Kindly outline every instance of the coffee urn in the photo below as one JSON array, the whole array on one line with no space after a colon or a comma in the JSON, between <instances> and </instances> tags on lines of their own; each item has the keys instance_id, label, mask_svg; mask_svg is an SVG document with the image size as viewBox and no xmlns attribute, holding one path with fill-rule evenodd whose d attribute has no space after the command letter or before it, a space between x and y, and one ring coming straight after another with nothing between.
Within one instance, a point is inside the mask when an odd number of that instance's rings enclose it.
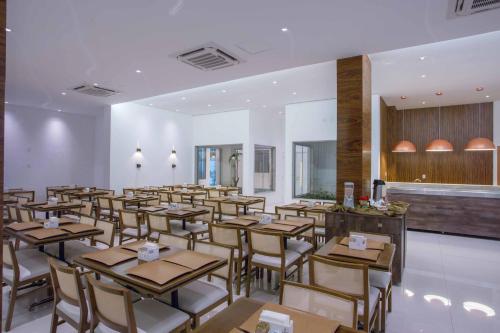
<instances>
[{"instance_id":1,"label":"coffee urn","mask_svg":"<svg viewBox=\"0 0 500 333\"><path fill-rule=\"evenodd\" d=\"M379 179L375 179L373 183L373 202L377 202L381 200L386 201L386 186L384 181Z\"/></svg>"}]
</instances>

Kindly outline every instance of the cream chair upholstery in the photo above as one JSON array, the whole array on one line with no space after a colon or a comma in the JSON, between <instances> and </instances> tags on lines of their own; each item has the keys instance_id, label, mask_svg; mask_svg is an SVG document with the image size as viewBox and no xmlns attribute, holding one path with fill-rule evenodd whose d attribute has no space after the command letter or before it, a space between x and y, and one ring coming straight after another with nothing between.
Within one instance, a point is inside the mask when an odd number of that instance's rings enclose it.
<instances>
[{"instance_id":1,"label":"cream chair upholstery","mask_svg":"<svg viewBox=\"0 0 500 333\"><path fill-rule=\"evenodd\" d=\"M220 197L220 191L215 189L209 189L208 192L208 197L211 198L216 198Z\"/></svg>"},{"instance_id":2,"label":"cream chair upholstery","mask_svg":"<svg viewBox=\"0 0 500 333\"><path fill-rule=\"evenodd\" d=\"M56 332L57 326L65 322L75 328L79 333L83 333L90 329L90 318L88 306L85 296L80 273L77 269L61 264L52 258L49 258L50 271L54 293L54 304L51 323L51 332ZM63 319L60 323L59 318Z\"/></svg>"},{"instance_id":3,"label":"cream chair upholstery","mask_svg":"<svg viewBox=\"0 0 500 333\"><path fill-rule=\"evenodd\" d=\"M255 229L248 229L248 265L246 283L246 296L250 297L250 283L252 267L267 269L269 271L277 271L280 275L280 281L286 280L286 271L293 266L297 266L298 270L298 281L301 282L302 276L302 258L300 254L294 251L284 249L284 239L281 233L267 231Z\"/></svg>"},{"instance_id":4,"label":"cream chair upholstery","mask_svg":"<svg viewBox=\"0 0 500 333\"><path fill-rule=\"evenodd\" d=\"M262 196L247 196L247 198L252 199L261 199L262 201L248 206L248 212L263 212L265 211L266 203L266 197Z\"/></svg>"},{"instance_id":5,"label":"cream chair upholstery","mask_svg":"<svg viewBox=\"0 0 500 333\"><path fill-rule=\"evenodd\" d=\"M126 209L124 201L119 199L114 199L112 200L111 201L113 218L119 218L119 213L120 211Z\"/></svg>"},{"instance_id":6,"label":"cream chair upholstery","mask_svg":"<svg viewBox=\"0 0 500 333\"><path fill-rule=\"evenodd\" d=\"M275 213L280 216L280 219L284 219L286 215L293 216L299 216L299 211L297 210L287 209L276 206L275 209Z\"/></svg>"},{"instance_id":7,"label":"cream chair upholstery","mask_svg":"<svg viewBox=\"0 0 500 333\"><path fill-rule=\"evenodd\" d=\"M220 204L220 220L224 220L233 219L238 216L239 216L239 207L236 203L232 203L221 201Z\"/></svg>"},{"instance_id":8,"label":"cream chair upholstery","mask_svg":"<svg viewBox=\"0 0 500 333\"><path fill-rule=\"evenodd\" d=\"M7 208L9 223L13 223L18 221L18 210L17 206L13 205L8 205Z\"/></svg>"},{"instance_id":9,"label":"cream chair upholstery","mask_svg":"<svg viewBox=\"0 0 500 333\"><path fill-rule=\"evenodd\" d=\"M11 242L7 241L3 241L3 282L11 287L8 309L5 318L5 331L9 331L11 327L15 304L18 297L18 292L28 286L37 281L41 281L48 282L50 278L49 269L47 262L48 257L37 249L24 249L16 252ZM35 288L19 296L23 296L39 288ZM46 287L49 285L45 283L41 287Z\"/></svg>"},{"instance_id":10,"label":"cream chair upholstery","mask_svg":"<svg viewBox=\"0 0 500 333\"><path fill-rule=\"evenodd\" d=\"M167 192L159 192L160 199L160 203L166 203L170 202L170 194Z\"/></svg>"},{"instance_id":11,"label":"cream chair upholstery","mask_svg":"<svg viewBox=\"0 0 500 333\"><path fill-rule=\"evenodd\" d=\"M280 219L280 215L279 214L264 212L260 212L256 211L253 213L256 217L257 216L261 217L263 215L267 215L272 216L270 217L274 220L276 220Z\"/></svg>"},{"instance_id":12,"label":"cream chair upholstery","mask_svg":"<svg viewBox=\"0 0 500 333\"><path fill-rule=\"evenodd\" d=\"M170 227L169 218L164 214L146 213L146 218L148 230L148 239L158 241L160 234L164 233L166 234L170 233Z\"/></svg>"},{"instance_id":13,"label":"cream chair upholstery","mask_svg":"<svg viewBox=\"0 0 500 333\"><path fill-rule=\"evenodd\" d=\"M209 224L209 236L212 243L225 245L233 248L234 258L236 265L236 294L239 295L241 291L241 278L243 266L244 259L246 262L245 268L249 269L247 260L248 256L248 247L246 243L243 243L241 236L241 229L236 226L220 224ZM246 274L248 277L248 270Z\"/></svg>"},{"instance_id":14,"label":"cream chair upholstery","mask_svg":"<svg viewBox=\"0 0 500 333\"><path fill-rule=\"evenodd\" d=\"M171 234L160 234L159 237L158 242L161 244L178 248L183 249L189 250L191 247L191 239L187 237L179 236Z\"/></svg>"},{"instance_id":15,"label":"cream chair upholstery","mask_svg":"<svg viewBox=\"0 0 500 333\"><path fill-rule=\"evenodd\" d=\"M105 197L97 197L97 218L100 219L104 217L104 218L109 219L111 220L113 216L112 204L110 199Z\"/></svg>"},{"instance_id":16,"label":"cream chair upholstery","mask_svg":"<svg viewBox=\"0 0 500 333\"><path fill-rule=\"evenodd\" d=\"M287 239L287 249L297 252L303 256L307 254L311 254L314 252L315 246L314 242L314 238L310 238L311 241L304 240L300 239ZM285 220L301 222L309 222L313 224L312 231L314 234L314 218L307 217L295 216L286 215Z\"/></svg>"},{"instance_id":17,"label":"cream chair upholstery","mask_svg":"<svg viewBox=\"0 0 500 333\"><path fill-rule=\"evenodd\" d=\"M147 225L141 223L142 217L137 211L121 210L119 213L119 221L120 225L119 238L119 244L121 245L124 241L132 239L138 240L147 237L148 232Z\"/></svg>"},{"instance_id":18,"label":"cream chair upholstery","mask_svg":"<svg viewBox=\"0 0 500 333\"><path fill-rule=\"evenodd\" d=\"M214 221L220 221L220 211L221 213L220 206L220 202L215 200L204 200L203 205L206 206L210 206L214 208Z\"/></svg>"},{"instance_id":19,"label":"cream chair upholstery","mask_svg":"<svg viewBox=\"0 0 500 333\"><path fill-rule=\"evenodd\" d=\"M171 193L171 202L176 203L182 203L183 201L182 194L176 193Z\"/></svg>"},{"instance_id":20,"label":"cream chair upholstery","mask_svg":"<svg viewBox=\"0 0 500 333\"><path fill-rule=\"evenodd\" d=\"M392 311L392 272L372 269L369 269L369 277L370 285L380 290L381 296L381 324L382 330L385 330L387 311L390 312ZM355 235L365 236L368 240L372 240L388 244L392 244L392 239L390 235L370 233L350 232L350 236Z\"/></svg>"},{"instance_id":21,"label":"cream chair upholstery","mask_svg":"<svg viewBox=\"0 0 500 333\"><path fill-rule=\"evenodd\" d=\"M350 296L330 290L318 287L304 285L288 281L282 281L280 296L280 304L292 308L306 312L312 313L329 319L338 321L341 325L355 329L357 328L357 300Z\"/></svg>"},{"instance_id":22,"label":"cream chair upholstery","mask_svg":"<svg viewBox=\"0 0 500 333\"><path fill-rule=\"evenodd\" d=\"M79 217L81 213L81 208L72 208L74 209L70 209L70 213L62 215L63 218L68 218L77 221L79 220ZM78 199L71 199L71 203L78 204L82 204L82 200Z\"/></svg>"},{"instance_id":23,"label":"cream chair upholstery","mask_svg":"<svg viewBox=\"0 0 500 333\"><path fill-rule=\"evenodd\" d=\"M356 298L358 301L358 317L363 324L363 332L371 332L373 328L378 333L379 323L379 307L380 293L378 289L370 286L368 275L368 266L363 264L356 264L336 261L316 256L309 256L309 265L310 285L317 286L343 293Z\"/></svg>"},{"instance_id":24,"label":"cream chair upholstery","mask_svg":"<svg viewBox=\"0 0 500 333\"><path fill-rule=\"evenodd\" d=\"M93 212L93 203L90 201L81 200L83 201L81 202L83 206L80 210L80 214L83 215L91 216Z\"/></svg>"},{"instance_id":25,"label":"cream chair upholstery","mask_svg":"<svg viewBox=\"0 0 500 333\"><path fill-rule=\"evenodd\" d=\"M214 212L215 210L213 206L208 206L198 205L195 207L202 208L208 210L208 213L194 217L195 223L187 223L185 227L187 231L191 232L191 237L196 241L198 237L208 233L208 226L214 222Z\"/></svg>"},{"instance_id":26,"label":"cream chair upholstery","mask_svg":"<svg viewBox=\"0 0 500 333\"><path fill-rule=\"evenodd\" d=\"M104 333L114 332L133 333L149 333L178 332L184 329L189 332L189 324L190 320L189 316L181 311L162 303L152 299L145 299L132 304L132 295L130 291L122 287L105 284L91 277L87 276L88 282L88 290L90 301L92 317L91 324L95 328L95 332Z\"/></svg>"},{"instance_id":27,"label":"cream chair upholstery","mask_svg":"<svg viewBox=\"0 0 500 333\"><path fill-rule=\"evenodd\" d=\"M19 222L32 222L34 219L33 212L31 209L25 208L19 208L18 211L18 218Z\"/></svg>"},{"instance_id":28,"label":"cream chair upholstery","mask_svg":"<svg viewBox=\"0 0 500 333\"><path fill-rule=\"evenodd\" d=\"M215 284L201 280L194 281L178 289L179 309L190 314L193 319L193 328L199 327L201 315L202 316L218 306L226 302L230 305L232 302L232 277L233 249L220 244L209 243L204 241L194 242L194 251L227 259L228 264L212 273L211 275L225 280L226 284L226 289ZM169 294L161 298L165 302L169 302L171 298Z\"/></svg>"},{"instance_id":29,"label":"cream chair upholstery","mask_svg":"<svg viewBox=\"0 0 500 333\"><path fill-rule=\"evenodd\" d=\"M315 219L315 225L314 232L313 234L311 230L306 233L307 237L314 237L316 244L321 243L325 243L326 232L325 225L325 221L326 217L325 213L321 212L316 212L306 211L305 214L306 217L311 217Z\"/></svg>"},{"instance_id":30,"label":"cream chair upholstery","mask_svg":"<svg viewBox=\"0 0 500 333\"><path fill-rule=\"evenodd\" d=\"M18 195L17 199L17 203L23 205L21 204L25 204L29 202L29 199L25 197L19 197Z\"/></svg>"}]
</instances>

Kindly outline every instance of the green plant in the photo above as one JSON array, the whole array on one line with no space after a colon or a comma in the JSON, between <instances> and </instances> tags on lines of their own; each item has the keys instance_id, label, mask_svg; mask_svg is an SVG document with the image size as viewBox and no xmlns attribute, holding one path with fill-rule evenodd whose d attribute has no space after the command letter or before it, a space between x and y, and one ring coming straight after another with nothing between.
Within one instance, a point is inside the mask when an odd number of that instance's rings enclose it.
<instances>
[{"instance_id":1,"label":"green plant","mask_svg":"<svg viewBox=\"0 0 500 333\"><path fill-rule=\"evenodd\" d=\"M333 200L337 199L335 194L328 191L318 191L316 192L311 192L304 194L295 196L298 198L305 199L324 200Z\"/></svg>"}]
</instances>

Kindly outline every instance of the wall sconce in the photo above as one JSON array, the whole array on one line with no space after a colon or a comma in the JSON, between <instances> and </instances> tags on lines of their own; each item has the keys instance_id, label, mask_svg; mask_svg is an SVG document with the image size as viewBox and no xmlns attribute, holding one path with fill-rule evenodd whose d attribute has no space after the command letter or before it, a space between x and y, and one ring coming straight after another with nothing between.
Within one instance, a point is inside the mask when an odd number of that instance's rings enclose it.
<instances>
[{"instance_id":1,"label":"wall sconce","mask_svg":"<svg viewBox=\"0 0 500 333\"><path fill-rule=\"evenodd\" d=\"M142 167L141 161L143 156L142 155L142 149L139 147L137 147L134 155L136 159L136 168L138 169Z\"/></svg>"},{"instance_id":2,"label":"wall sconce","mask_svg":"<svg viewBox=\"0 0 500 333\"><path fill-rule=\"evenodd\" d=\"M177 159L175 147L173 147L171 153L169 157L169 160L171 164L172 168L176 168Z\"/></svg>"}]
</instances>

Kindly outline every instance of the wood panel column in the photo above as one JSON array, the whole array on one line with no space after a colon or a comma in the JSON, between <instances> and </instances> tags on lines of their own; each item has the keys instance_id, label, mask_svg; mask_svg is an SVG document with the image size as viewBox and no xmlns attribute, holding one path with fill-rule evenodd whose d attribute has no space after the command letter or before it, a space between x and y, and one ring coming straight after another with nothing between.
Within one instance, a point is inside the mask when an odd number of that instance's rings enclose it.
<instances>
[{"instance_id":1,"label":"wood panel column","mask_svg":"<svg viewBox=\"0 0 500 333\"><path fill-rule=\"evenodd\" d=\"M0 196L0 207L3 212L3 199L4 177L4 129L5 85L5 73L6 51L6 0L0 0L0 191L2 192L2 196ZM0 239L3 239L3 218L0 224ZM0 262L0 280L4 281L2 275L3 267L3 262ZM2 313L2 300L0 297L0 313ZM3 247L0 247L0 258L3 254L2 253ZM2 327L0 327L0 332L2 331Z\"/></svg>"},{"instance_id":2,"label":"wood panel column","mask_svg":"<svg viewBox=\"0 0 500 333\"><path fill-rule=\"evenodd\" d=\"M364 55L337 60L337 202L342 203L344 196L344 182L353 182L355 187L354 195L356 203L360 196L370 196L371 180L371 64L368 56Z\"/></svg>"}]
</instances>

